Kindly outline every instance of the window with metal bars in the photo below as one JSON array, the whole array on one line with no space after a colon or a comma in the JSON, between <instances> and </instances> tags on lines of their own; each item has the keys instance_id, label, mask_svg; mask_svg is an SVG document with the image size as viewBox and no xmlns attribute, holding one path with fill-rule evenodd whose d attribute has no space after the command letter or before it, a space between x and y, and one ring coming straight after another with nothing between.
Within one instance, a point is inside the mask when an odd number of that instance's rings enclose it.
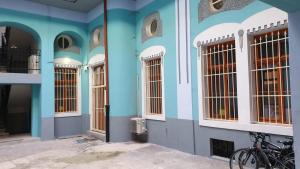
<instances>
[{"instance_id":1,"label":"window with metal bars","mask_svg":"<svg viewBox=\"0 0 300 169\"><path fill-rule=\"evenodd\" d=\"M238 120L238 102L237 97L236 66L236 62L235 41L229 41L229 42L208 46L204 48L202 56L203 67L203 71L204 77L203 76L204 92L204 105L205 117L206 119L229 120Z\"/></svg>"},{"instance_id":2,"label":"window with metal bars","mask_svg":"<svg viewBox=\"0 0 300 169\"><path fill-rule=\"evenodd\" d=\"M161 62L161 58L156 58L158 59L146 60L145 63L145 75L144 79L145 79L144 83L145 87L145 114L148 115L162 115L162 79Z\"/></svg>"},{"instance_id":3,"label":"window with metal bars","mask_svg":"<svg viewBox=\"0 0 300 169\"><path fill-rule=\"evenodd\" d=\"M251 65L252 97L252 110L255 122L273 124L285 124L290 125L292 124L291 109L291 98L290 81L289 68L290 70L289 61L289 50L288 33L288 29L282 29L254 36L250 44Z\"/></svg>"},{"instance_id":4,"label":"window with metal bars","mask_svg":"<svg viewBox=\"0 0 300 169\"><path fill-rule=\"evenodd\" d=\"M55 112L58 113L73 113L78 111L77 108L78 108L77 103L78 98L77 89L77 69L71 68L55 68Z\"/></svg>"},{"instance_id":5,"label":"window with metal bars","mask_svg":"<svg viewBox=\"0 0 300 169\"><path fill-rule=\"evenodd\" d=\"M105 123L106 119L105 112L106 85L105 80L105 69L104 65L100 65L93 68L94 73L93 74L93 83L92 87L93 97L93 119L92 124L93 130L103 132L105 132Z\"/></svg>"}]
</instances>

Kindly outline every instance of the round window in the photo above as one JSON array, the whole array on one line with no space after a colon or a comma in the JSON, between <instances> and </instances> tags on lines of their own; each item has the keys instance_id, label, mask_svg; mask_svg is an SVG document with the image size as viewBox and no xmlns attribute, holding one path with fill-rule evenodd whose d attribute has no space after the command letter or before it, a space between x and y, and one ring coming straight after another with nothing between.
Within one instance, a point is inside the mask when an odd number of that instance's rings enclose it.
<instances>
[{"instance_id":1,"label":"round window","mask_svg":"<svg viewBox=\"0 0 300 169\"><path fill-rule=\"evenodd\" d=\"M148 36L152 36L156 34L158 29L158 20L157 19L153 19L153 21L152 19L150 23L149 21L149 23L146 28L146 29Z\"/></svg>"},{"instance_id":2,"label":"round window","mask_svg":"<svg viewBox=\"0 0 300 169\"><path fill-rule=\"evenodd\" d=\"M98 27L93 33L92 40L94 45L99 45L101 40L101 31Z\"/></svg>"},{"instance_id":3,"label":"round window","mask_svg":"<svg viewBox=\"0 0 300 169\"><path fill-rule=\"evenodd\" d=\"M221 9L224 5L224 1L226 0L210 0L210 5L213 10L217 11Z\"/></svg>"},{"instance_id":4,"label":"round window","mask_svg":"<svg viewBox=\"0 0 300 169\"><path fill-rule=\"evenodd\" d=\"M150 29L151 34L155 34L157 31L158 23L156 19L155 19L151 22Z\"/></svg>"},{"instance_id":5,"label":"round window","mask_svg":"<svg viewBox=\"0 0 300 169\"><path fill-rule=\"evenodd\" d=\"M66 49L70 47L72 42L71 43L71 38L67 36L63 35L65 36L60 36L57 41L58 45L59 48L62 49Z\"/></svg>"}]
</instances>

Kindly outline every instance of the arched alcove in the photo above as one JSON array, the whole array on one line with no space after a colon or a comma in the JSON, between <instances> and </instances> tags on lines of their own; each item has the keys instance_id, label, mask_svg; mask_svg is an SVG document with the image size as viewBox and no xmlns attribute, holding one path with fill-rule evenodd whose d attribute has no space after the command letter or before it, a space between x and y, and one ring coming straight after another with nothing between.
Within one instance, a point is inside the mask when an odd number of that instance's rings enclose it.
<instances>
[{"instance_id":1,"label":"arched alcove","mask_svg":"<svg viewBox=\"0 0 300 169\"><path fill-rule=\"evenodd\" d=\"M5 108L6 111L0 110L0 114L3 121L5 121L5 126L7 133L12 134L31 133L31 135L35 137L40 136L41 113L40 98L40 86L37 82L29 80L34 76L38 79L39 75L27 76L26 83L21 82L16 76L24 76L22 75L8 74L7 82L0 86L1 93L6 93L6 97L2 95L0 100L5 100L5 105L2 101L0 109ZM35 29L30 26L17 22L0 21L0 73L20 73L39 74L40 65L39 61L41 56L40 48L41 50L41 36Z\"/></svg>"}]
</instances>

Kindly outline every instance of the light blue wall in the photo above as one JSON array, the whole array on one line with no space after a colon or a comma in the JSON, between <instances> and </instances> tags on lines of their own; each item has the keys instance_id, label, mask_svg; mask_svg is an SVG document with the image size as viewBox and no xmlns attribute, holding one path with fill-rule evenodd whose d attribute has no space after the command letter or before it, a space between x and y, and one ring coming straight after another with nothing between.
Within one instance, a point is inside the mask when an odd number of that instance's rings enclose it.
<instances>
[{"instance_id":1,"label":"light blue wall","mask_svg":"<svg viewBox=\"0 0 300 169\"><path fill-rule=\"evenodd\" d=\"M41 50L41 68L42 82L40 88L36 87L33 88L33 103L35 103L33 109L32 130L32 134L36 136L40 135L41 122L40 118L54 117L54 68L53 64L54 54L54 41L57 35L63 32L72 32L82 37L83 41L83 53L82 57L86 56L87 38L87 25L85 24L52 18L44 16L40 16L4 9L0 9L0 25L6 25L15 26L33 33L34 37L40 41L39 45ZM83 102L83 112L88 112L88 108L87 103ZM86 81L86 75L84 75L82 80ZM36 110L40 110L40 114L38 114ZM36 105L40 102L40 107ZM85 94L83 97L87 97ZM72 57L76 57L71 55L70 55ZM50 133L51 135L55 133Z\"/></svg>"},{"instance_id":2,"label":"light blue wall","mask_svg":"<svg viewBox=\"0 0 300 169\"><path fill-rule=\"evenodd\" d=\"M166 49L166 54L164 57L164 79L165 87L164 85L165 93L165 112L167 118L177 118L177 104L176 69L176 31L175 4L175 0L155 0L155 1L144 7L137 12L136 23L136 36L137 56L136 60L137 64L137 73L140 81L139 82L138 91L139 89L139 106L138 110L141 115L141 106L142 102L141 97L141 67L140 62L138 57L141 52L145 49L151 46L160 45L164 46ZM163 29L163 36L150 39L142 43L142 29L144 18L155 12L159 12L162 21Z\"/></svg>"},{"instance_id":3,"label":"light blue wall","mask_svg":"<svg viewBox=\"0 0 300 169\"><path fill-rule=\"evenodd\" d=\"M252 15L258 12L262 11L271 7L271 6L268 5L262 2L256 0L256 1L243 8L239 10L235 10L227 11L211 16L205 19L204 21L200 22L198 20L198 12L199 0L191 0L190 3L191 21L190 19L191 27L191 44L193 44L193 41L199 33L203 32L203 31L212 26L224 23L240 23ZM191 47L192 76L192 86L193 108L193 117L194 121L199 119L198 100L198 90L197 85L198 87L197 68L197 49L192 46Z\"/></svg>"},{"instance_id":4,"label":"light blue wall","mask_svg":"<svg viewBox=\"0 0 300 169\"><path fill-rule=\"evenodd\" d=\"M104 16L105 15L101 14L88 24L88 39L92 39L91 34L95 29L99 27L103 27L104 23ZM89 52L89 54L87 58L89 61L89 59L97 54L103 54L105 53L104 46L100 45L102 46L99 46L93 49L88 48ZM88 41L88 45L89 47L89 43Z\"/></svg>"},{"instance_id":5,"label":"light blue wall","mask_svg":"<svg viewBox=\"0 0 300 169\"><path fill-rule=\"evenodd\" d=\"M110 91L109 89L111 112L111 116L134 116L137 112L136 107L137 97L136 89L137 85L136 74L136 55L135 48L136 50L135 41L135 12L123 9L112 9L108 11L108 44L109 66L109 83Z\"/></svg>"}]
</instances>

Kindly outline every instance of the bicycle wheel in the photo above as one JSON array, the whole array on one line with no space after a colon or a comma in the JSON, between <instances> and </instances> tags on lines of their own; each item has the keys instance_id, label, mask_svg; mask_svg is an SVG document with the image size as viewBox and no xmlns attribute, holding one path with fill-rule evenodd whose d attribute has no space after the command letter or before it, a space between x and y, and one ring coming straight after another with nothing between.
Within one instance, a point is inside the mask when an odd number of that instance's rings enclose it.
<instances>
[{"instance_id":1,"label":"bicycle wheel","mask_svg":"<svg viewBox=\"0 0 300 169\"><path fill-rule=\"evenodd\" d=\"M239 157L241 153L248 151L248 150L247 148L244 148L236 150L232 155L231 155L229 163L230 169L237 169L241 168L239 166Z\"/></svg>"},{"instance_id":2,"label":"bicycle wheel","mask_svg":"<svg viewBox=\"0 0 300 169\"><path fill-rule=\"evenodd\" d=\"M238 164L240 169L259 169L260 165L259 159L256 154L252 149L247 149L249 150L243 151L241 152L238 158Z\"/></svg>"},{"instance_id":3,"label":"bicycle wheel","mask_svg":"<svg viewBox=\"0 0 300 169\"><path fill-rule=\"evenodd\" d=\"M290 158L284 161L284 165L285 169L295 169L295 159L294 158Z\"/></svg>"}]
</instances>

